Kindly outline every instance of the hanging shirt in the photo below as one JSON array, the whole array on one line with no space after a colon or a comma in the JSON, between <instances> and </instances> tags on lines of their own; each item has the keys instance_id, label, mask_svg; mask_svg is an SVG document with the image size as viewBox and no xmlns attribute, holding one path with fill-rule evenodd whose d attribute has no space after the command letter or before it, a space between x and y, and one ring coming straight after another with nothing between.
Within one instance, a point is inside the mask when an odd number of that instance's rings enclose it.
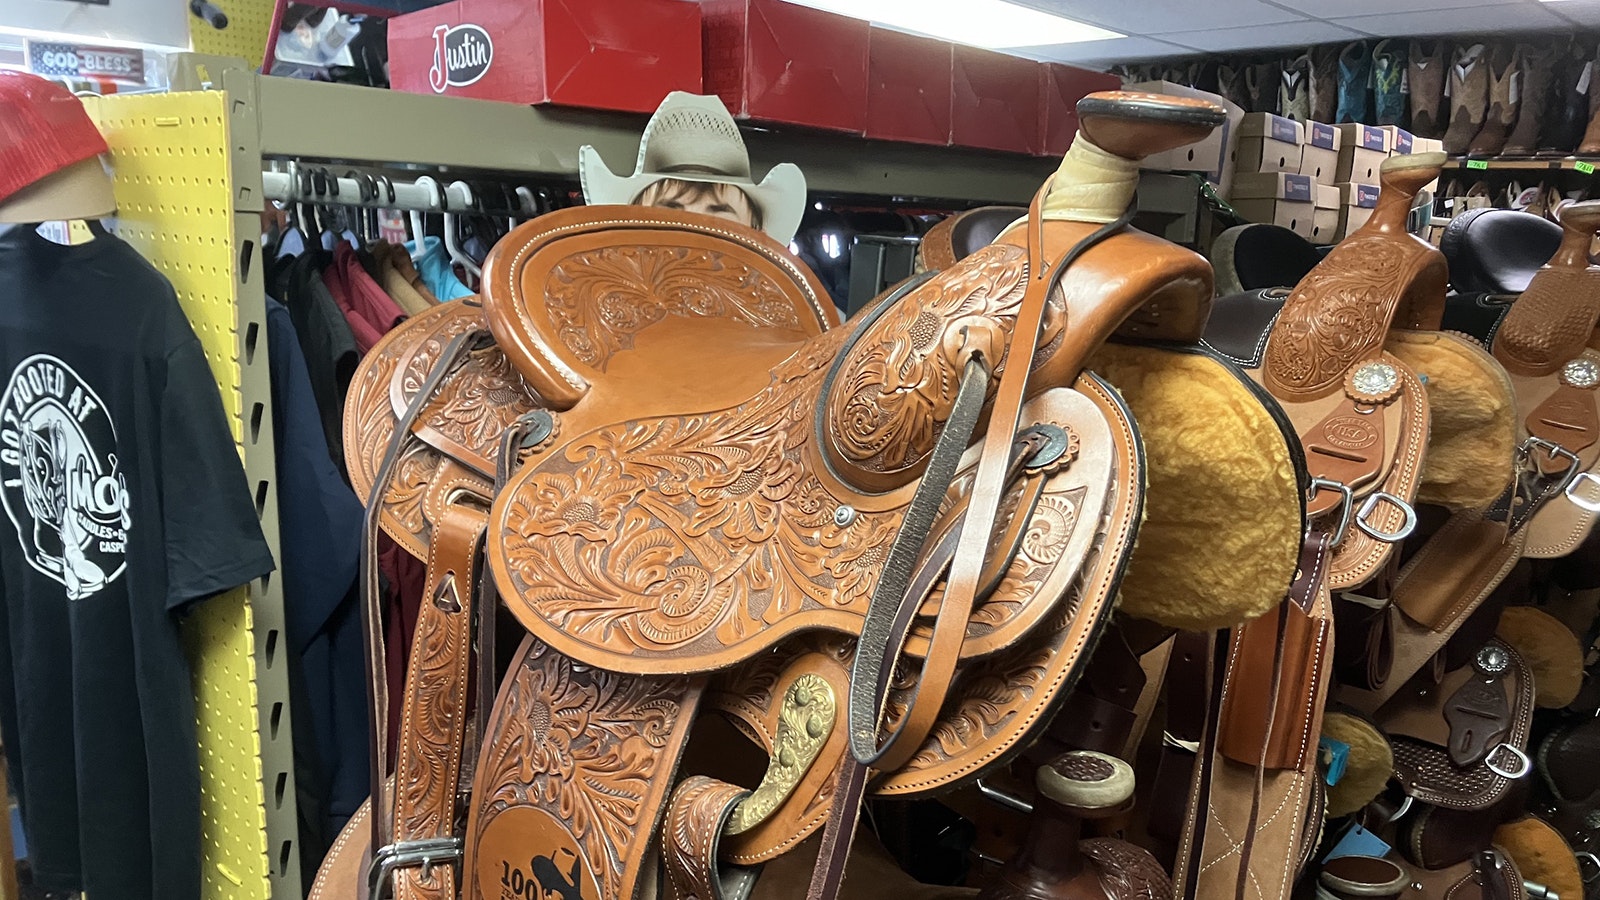
<instances>
[{"instance_id":1,"label":"hanging shirt","mask_svg":"<svg viewBox=\"0 0 1600 900\"><path fill-rule=\"evenodd\" d=\"M0 235L0 496L9 520L0 525L0 718L38 886L117 900L196 900L200 895L200 793L192 687L177 620L197 601L263 576L274 568L212 372L169 282L127 244L103 232L86 244L62 247L19 225Z\"/></svg>"},{"instance_id":2,"label":"hanging shirt","mask_svg":"<svg viewBox=\"0 0 1600 900\"><path fill-rule=\"evenodd\" d=\"M417 258L415 240L405 243L406 251L413 256L415 265L429 289L440 301L447 301L475 295L473 291L460 281L453 271L452 264L440 238L435 236L426 236L423 243L423 254Z\"/></svg>"},{"instance_id":3,"label":"hanging shirt","mask_svg":"<svg viewBox=\"0 0 1600 900\"><path fill-rule=\"evenodd\" d=\"M339 642L358 648L360 637L356 584L363 516L361 503L329 458L305 361L287 307L267 299L267 328L273 404L283 592L289 648L300 668L302 687L296 707L296 747L309 740L313 752L300 754L317 764L325 816L319 831L322 836L333 835L355 811L369 790L364 677L359 663L352 674L334 655Z\"/></svg>"},{"instance_id":4,"label":"hanging shirt","mask_svg":"<svg viewBox=\"0 0 1600 900\"><path fill-rule=\"evenodd\" d=\"M373 347L381 337L405 319L405 314L364 269L355 251L347 245L341 243L334 253L334 262L324 271L324 278L330 291L341 308L356 338L358 348L363 355Z\"/></svg>"},{"instance_id":5,"label":"hanging shirt","mask_svg":"<svg viewBox=\"0 0 1600 900\"><path fill-rule=\"evenodd\" d=\"M343 402L360 357L355 337L319 273L328 255L317 250L275 264L269 280L273 294L288 310L303 353L331 457L343 472L342 416Z\"/></svg>"}]
</instances>

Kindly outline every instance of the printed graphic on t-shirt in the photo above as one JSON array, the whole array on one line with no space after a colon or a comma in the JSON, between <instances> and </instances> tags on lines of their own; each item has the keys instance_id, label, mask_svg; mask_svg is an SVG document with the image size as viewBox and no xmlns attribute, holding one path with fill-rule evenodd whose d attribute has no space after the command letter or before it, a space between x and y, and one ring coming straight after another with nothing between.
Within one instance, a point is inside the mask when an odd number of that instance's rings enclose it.
<instances>
[{"instance_id":1,"label":"printed graphic on t-shirt","mask_svg":"<svg viewBox=\"0 0 1600 900\"><path fill-rule=\"evenodd\" d=\"M69 366L53 356L41 354L26 358L14 369L0 401L0 498L16 530L25 556L34 568L65 586L68 599L83 599L99 591L124 572L129 516L129 498L124 475L118 471L114 426L98 394Z\"/></svg>"}]
</instances>

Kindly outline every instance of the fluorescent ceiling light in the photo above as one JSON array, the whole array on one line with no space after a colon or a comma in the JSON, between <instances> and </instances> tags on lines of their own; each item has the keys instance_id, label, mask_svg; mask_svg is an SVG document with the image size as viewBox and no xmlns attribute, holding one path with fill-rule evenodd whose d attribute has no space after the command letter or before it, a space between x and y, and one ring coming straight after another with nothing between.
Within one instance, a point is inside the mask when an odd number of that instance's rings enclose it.
<instances>
[{"instance_id":1,"label":"fluorescent ceiling light","mask_svg":"<svg viewBox=\"0 0 1600 900\"><path fill-rule=\"evenodd\" d=\"M815 8L945 40L992 49L1063 44L1119 38L1126 35L1002 0L790 0Z\"/></svg>"}]
</instances>

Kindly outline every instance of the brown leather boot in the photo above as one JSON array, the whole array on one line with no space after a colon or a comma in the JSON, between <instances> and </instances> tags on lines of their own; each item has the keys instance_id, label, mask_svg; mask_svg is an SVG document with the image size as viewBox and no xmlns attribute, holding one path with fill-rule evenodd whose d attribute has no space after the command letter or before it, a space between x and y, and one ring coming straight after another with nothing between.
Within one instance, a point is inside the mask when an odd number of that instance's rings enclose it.
<instances>
[{"instance_id":1,"label":"brown leather boot","mask_svg":"<svg viewBox=\"0 0 1600 900\"><path fill-rule=\"evenodd\" d=\"M1343 46L1339 44L1323 44L1312 48L1310 52L1311 65L1310 116L1312 121L1330 124L1334 122L1337 109L1338 58Z\"/></svg>"},{"instance_id":2,"label":"brown leather boot","mask_svg":"<svg viewBox=\"0 0 1600 900\"><path fill-rule=\"evenodd\" d=\"M1547 93L1551 90L1554 55L1553 51L1530 44L1523 44L1518 47L1522 62L1519 90L1520 98L1527 98L1520 104L1515 125L1509 134L1502 152L1503 156L1532 156L1538 151L1540 135L1544 125Z\"/></svg>"},{"instance_id":3,"label":"brown leather boot","mask_svg":"<svg viewBox=\"0 0 1600 900\"><path fill-rule=\"evenodd\" d=\"M1474 156L1496 156L1503 150L1510 132L1516 121L1521 93L1514 97L1512 93L1513 81L1519 78L1522 65L1518 48L1505 44L1496 44L1491 52L1487 72L1487 106L1483 126L1468 146L1468 154Z\"/></svg>"},{"instance_id":4,"label":"brown leather boot","mask_svg":"<svg viewBox=\"0 0 1600 900\"><path fill-rule=\"evenodd\" d=\"M1600 154L1600 92L1591 84L1589 94L1589 101L1591 117L1582 139L1575 152L1581 155L1589 155Z\"/></svg>"},{"instance_id":5,"label":"brown leather boot","mask_svg":"<svg viewBox=\"0 0 1600 900\"><path fill-rule=\"evenodd\" d=\"M1445 132L1444 89L1448 69L1447 42L1440 40L1416 40L1411 43L1408 71L1410 114L1410 130L1415 136L1433 139L1440 139Z\"/></svg>"},{"instance_id":6,"label":"brown leather boot","mask_svg":"<svg viewBox=\"0 0 1600 900\"><path fill-rule=\"evenodd\" d=\"M1251 106L1251 97L1245 81L1245 72L1249 67L1249 63L1232 62L1219 64L1217 68L1218 88L1217 93L1247 112Z\"/></svg>"},{"instance_id":7,"label":"brown leather boot","mask_svg":"<svg viewBox=\"0 0 1600 900\"><path fill-rule=\"evenodd\" d=\"M1449 75L1449 124L1443 139L1445 153L1453 155L1464 154L1483 126L1488 104L1488 48L1483 44L1473 44L1458 48Z\"/></svg>"}]
</instances>

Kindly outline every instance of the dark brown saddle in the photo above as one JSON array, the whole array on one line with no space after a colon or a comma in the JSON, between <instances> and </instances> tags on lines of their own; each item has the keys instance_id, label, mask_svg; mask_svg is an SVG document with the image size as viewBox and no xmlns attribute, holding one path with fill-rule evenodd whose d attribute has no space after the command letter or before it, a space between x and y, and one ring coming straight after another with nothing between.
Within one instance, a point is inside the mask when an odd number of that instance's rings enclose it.
<instances>
[{"instance_id":1,"label":"dark brown saddle","mask_svg":"<svg viewBox=\"0 0 1600 900\"><path fill-rule=\"evenodd\" d=\"M428 590L412 651L393 788L375 778L371 835L349 836L318 882L323 896L339 896L363 844L372 856L363 885L416 897L493 897L529 884L586 897L632 897L651 889L659 855L673 896L742 896L760 866L821 831L811 896L836 894L863 796L917 796L972 782L1025 749L1073 684L1109 620L1145 509L1146 457L1127 405L1086 363L1113 336L1194 344L1210 310L1210 270L1193 254L1125 227L1135 159L1156 148L1186 144L1216 125L1220 112L1203 102L1109 93L1081 103L1082 136L1023 224L942 273L903 285L839 329L817 281L783 248L749 228L670 211L608 206L560 211L520 227L495 247L485 265L483 301L446 304L389 335L365 360L348 403L349 467L374 525L429 562ZM1298 545L1302 485L1290 452L1280 449L1269 493ZM500 607L527 632L501 678L491 628ZM1294 556L1267 564L1278 584L1253 584L1252 593L1280 597L1294 571ZM1116 165L1107 205L1092 179ZM384 722L387 697L374 688L374 721ZM1158 551L1144 578L1160 581Z\"/></svg>"}]
</instances>

